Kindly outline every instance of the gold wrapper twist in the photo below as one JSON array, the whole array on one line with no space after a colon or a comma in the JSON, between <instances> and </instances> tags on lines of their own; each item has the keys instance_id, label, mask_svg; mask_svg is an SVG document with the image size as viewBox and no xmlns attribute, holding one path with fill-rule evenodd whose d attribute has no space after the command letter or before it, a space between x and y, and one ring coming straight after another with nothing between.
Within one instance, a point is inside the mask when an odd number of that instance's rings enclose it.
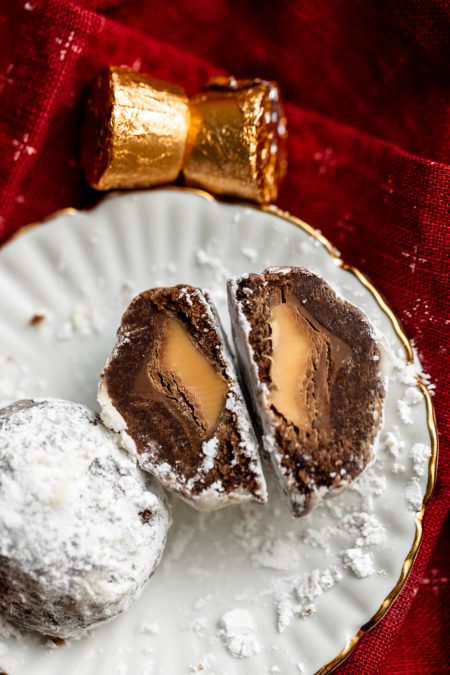
<instances>
[{"instance_id":1,"label":"gold wrapper twist","mask_svg":"<svg viewBox=\"0 0 450 675\"><path fill-rule=\"evenodd\" d=\"M91 186L101 190L146 187L172 182L182 173L186 184L203 188L217 194L234 196L262 203L274 201L277 197L279 185L286 172L286 120L278 87L275 83L262 80L236 80L230 77L213 78L205 91L188 100L182 89L124 68L110 67L96 82L89 100L83 135L82 158L86 177Z\"/></svg>"}]
</instances>

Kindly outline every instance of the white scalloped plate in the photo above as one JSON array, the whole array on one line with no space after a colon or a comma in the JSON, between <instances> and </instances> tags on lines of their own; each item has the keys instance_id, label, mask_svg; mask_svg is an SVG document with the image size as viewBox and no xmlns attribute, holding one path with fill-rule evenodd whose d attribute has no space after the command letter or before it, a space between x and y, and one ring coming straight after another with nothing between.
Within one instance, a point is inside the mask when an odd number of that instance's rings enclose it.
<instances>
[{"instance_id":1,"label":"white scalloped plate","mask_svg":"<svg viewBox=\"0 0 450 675\"><path fill-rule=\"evenodd\" d=\"M218 675L315 672L341 660L363 633L361 626L370 627L392 603L405 580L419 544L423 499L429 496L434 477L436 450L432 409L426 390L414 384L414 366L406 364L408 344L393 316L385 312L375 291L354 271L346 269L315 231L278 213L218 202L194 191L159 190L110 196L91 212L63 214L13 240L0 251L0 399L49 395L83 402L97 409L95 398L98 374L111 350L121 315L132 294L152 286L184 282L209 287L228 328L225 300L225 282L227 275L260 270L274 264L305 265L324 276L340 293L363 309L386 337L396 355L377 460L354 488L322 505L307 518L294 520L272 484L267 507L233 507L211 514L201 514L174 499L172 528L163 563L132 610L80 640L52 649L36 636L0 637L0 665L10 675L175 675L192 672ZM219 619L227 610L245 607L253 617L260 653L246 659L231 656L217 632ZM276 601L283 586L288 608L298 610L282 633L277 630ZM319 584L310 583L306 598L295 599L295 588L319 569ZM353 572L343 551L358 548ZM326 571L332 569L339 578L327 591ZM47 317L40 325L30 326L30 319L41 312Z\"/></svg>"}]
</instances>

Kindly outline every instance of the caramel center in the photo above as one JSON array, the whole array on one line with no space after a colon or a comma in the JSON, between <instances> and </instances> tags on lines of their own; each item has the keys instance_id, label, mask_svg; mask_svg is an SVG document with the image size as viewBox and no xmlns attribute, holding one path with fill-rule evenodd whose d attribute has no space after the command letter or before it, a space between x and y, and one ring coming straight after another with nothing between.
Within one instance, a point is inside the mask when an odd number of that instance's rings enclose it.
<instances>
[{"instance_id":1,"label":"caramel center","mask_svg":"<svg viewBox=\"0 0 450 675\"><path fill-rule=\"evenodd\" d=\"M296 299L273 306L270 322L272 333L271 389L268 402L290 423L308 433L314 431L325 435L331 427L331 400L334 383L339 372L343 365L351 356L351 348L343 341L332 334L311 315Z\"/></svg>"},{"instance_id":2,"label":"caramel center","mask_svg":"<svg viewBox=\"0 0 450 675\"><path fill-rule=\"evenodd\" d=\"M227 384L223 378L214 368L194 343L183 323L177 319L169 318L166 325L166 338L161 357L161 365L176 382L193 408L195 416L202 422L208 434L212 433L216 427L219 416L224 406L227 389Z\"/></svg>"},{"instance_id":3,"label":"caramel center","mask_svg":"<svg viewBox=\"0 0 450 675\"><path fill-rule=\"evenodd\" d=\"M268 401L290 422L299 427L307 423L310 416L305 398L302 394L303 384L306 378L308 366L311 361L313 347L307 328L302 326L296 306L285 303L276 305L273 309L270 322L272 333L272 360L271 371L272 389Z\"/></svg>"}]
</instances>

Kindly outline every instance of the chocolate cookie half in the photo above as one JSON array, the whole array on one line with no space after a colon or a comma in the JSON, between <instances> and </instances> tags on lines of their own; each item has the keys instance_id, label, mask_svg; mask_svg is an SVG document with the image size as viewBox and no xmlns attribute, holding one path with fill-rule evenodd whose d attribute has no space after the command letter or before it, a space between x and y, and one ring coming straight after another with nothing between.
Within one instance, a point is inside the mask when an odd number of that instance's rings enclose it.
<instances>
[{"instance_id":1,"label":"chocolate cookie half","mask_svg":"<svg viewBox=\"0 0 450 675\"><path fill-rule=\"evenodd\" d=\"M373 446L380 427L385 393L385 378L382 372L382 350L369 321L362 311L338 296L323 279L304 268L288 267L273 267L260 274L250 274L228 281L229 306L240 368L251 399L264 448L268 452L282 488L288 496L294 516L306 515L323 498L339 492L346 487L360 474L373 458Z\"/></svg>"},{"instance_id":2,"label":"chocolate cookie half","mask_svg":"<svg viewBox=\"0 0 450 675\"><path fill-rule=\"evenodd\" d=\"M235 503L267 501L266 486L261 467L256 440L217 315L206 293L191 286L181 285L169 288L158 288L145 291L134 299L123 316L118 332L118 340L112 355L101 375L98 399L102 409L102 418L106 425L120 433L124 447L136 453L141 467L158 478L164 486L200 510L213 510Z\"/></svg>"}]
</instances>

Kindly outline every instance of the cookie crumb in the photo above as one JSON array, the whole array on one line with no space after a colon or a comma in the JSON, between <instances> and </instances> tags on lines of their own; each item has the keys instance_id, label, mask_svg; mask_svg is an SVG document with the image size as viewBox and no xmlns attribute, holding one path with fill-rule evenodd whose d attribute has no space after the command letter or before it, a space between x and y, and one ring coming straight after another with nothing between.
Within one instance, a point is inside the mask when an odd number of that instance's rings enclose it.
<instances>
[{"instance_id":1,"label":"cookie crumb","mask_svg":"<svg viewBox=\"0 0 450 675\"><path fill-rule=\"evenodd\" d=\"M35 327L37 327L43 324L47 319L47 315L41 312L37 312L33 314L29 320L29 325Z\"/></svg>"}]
</instances>

